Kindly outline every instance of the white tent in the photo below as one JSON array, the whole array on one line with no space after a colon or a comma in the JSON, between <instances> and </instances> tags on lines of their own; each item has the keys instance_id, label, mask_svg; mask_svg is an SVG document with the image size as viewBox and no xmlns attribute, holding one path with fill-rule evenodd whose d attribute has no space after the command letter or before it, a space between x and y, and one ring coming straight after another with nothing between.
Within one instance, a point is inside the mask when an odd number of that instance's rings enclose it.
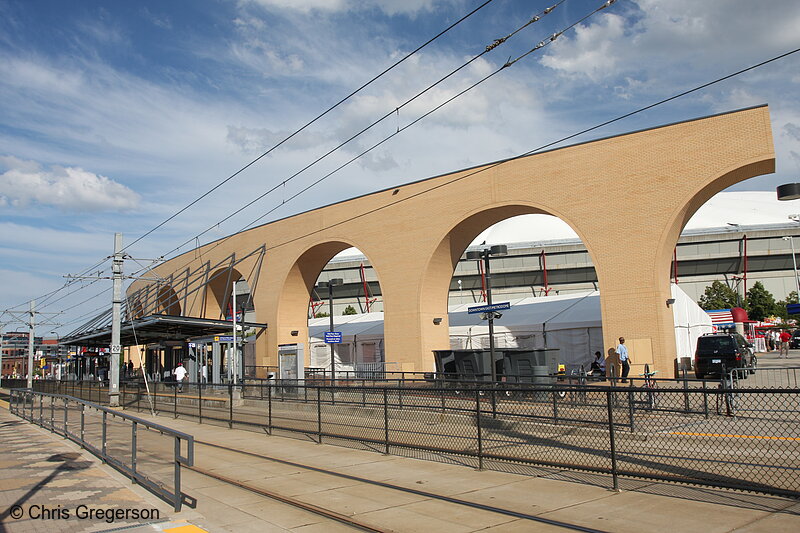
<instances>
[{"instance_id":1,"label":"white tent","mask_svg":"<svg viewBox=\"0 0 800 533\"><path fill-rule=\"evenodd\" d=\"M337 371L354 371L360 368L369 368L374 363L380 363L384 362L383 351L383 312L361 314L334 316L334 326L335 330L342 333L342 343L334 345ZM330 369L330 345L324 342L324 334L330 330L330 317L309 319L309 343L310 367Z\"/></svg>"},{"instance_id":2,"label":"white tent","mask_svg":"<svg viewBox=\"0 0 800 533\"><path fill-rule=\"evenodd\" d=\"M511 301L511 308L502 312L502 317L495 320L495 348L560 348L561 362L573 369L582 364L588 367L595 351L604 352L599 291L590 292L544 297L529 297ZM383 312L335 317L335 329L343 333L343 343L335 347L337 371L352 370L383 361ZM698 336L713 331L710 318L679 286L672 284L672 297L676 300L672 305L677 350L676 357L692 357ZM450 344L451 349L489 349L488 324L477 314L468 314L467 308L478 304L461 304L449 308ZM324 343L324 332L329 331L329 317L309 320L311 367L330 368L330 346Z\"/></svg>"}]
</instances>

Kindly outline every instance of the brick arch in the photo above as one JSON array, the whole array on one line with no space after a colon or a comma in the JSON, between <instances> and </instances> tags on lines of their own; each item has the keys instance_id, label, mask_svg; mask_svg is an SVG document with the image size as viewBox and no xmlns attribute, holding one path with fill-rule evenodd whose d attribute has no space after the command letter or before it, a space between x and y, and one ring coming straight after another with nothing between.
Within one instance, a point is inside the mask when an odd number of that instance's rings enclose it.
<instances>
[{"instance_id":1,"label":"brick arch","mask_svg":"<svg viewBox=\"0 0 800 533\"><path fill-rule=\"evenodd\" d=\"M179 316L181 315L181 305L178 299L176 292L171 285L163 285L158 289L157 298L157 313L166 315Z\"/></svg>"},{"instance_id":2,"label":"brick arch","mask_svg":"<svg viewBox=\"0 0 800 533\"><path fill-rule=\"evenodd\" d=\"M421 312L428 314L430 318L443 317L443 324L447 325L447 310L449 289L452 277L460 259L469 245L480 233L497 223L516 216L532 214L542 214L554 216L564 221L581 237L580 229L553 209L549 210L538 204L531 202L518 202L510 201L486 206L464 214L463 218L452 226L442 235L438 244L430 255L422 283ZM584 243L590 256L594 259L590 244Z\"/></svg>"},{"instance_id":3,"label":"brick arch","mask_svg":"<svg viewBox=\"0 0 800 533\"><path fill-rule=\"evenodd\" d=\"M380 270L378 266L364 249L358 244L349 240L341 239L335 239L327 241L318 242L305 248L291 263L279 288L279 297L277 305L277 320L280 325L279 336L286 342L304 342L308 337L308 308L312 290L320 274L332 258L339 253L351 247L358 248L369 260L380 284ZM291 335L292 330L298 332L296 336ZM387 304L384 294L384 310Z\"/></svg>"},{"instance_id":4,"label":"brick arch","mask_svg":"<svg viewBox=\"0 0 800 533\"><path fill-rule=\"evenodd\" d=\"M227 314L227 309L231 304L231 293L232 289L231 284L237 281L243 280L247 281L246 277L236 268L220 268L209 275L205 297L206 299L204 308L206 318L225 319Z\"/></svg>"},{"instance_id":5,"label":"brick arch","mask_svg":"<svg viewBox=\"0 0 800 533\"><path fill-rule=\"evenodd\" d=\"M637 364L650 363L666 375L672 371L676 349L671 310L665 305L669 296L669 260L680 231L693 212L717 191L751 177L774 171L774 153L768 109L763 106L606 138L420 180L291 216L226 238L224 244L211 243L156 267L156 273L167 280L183 267L196 271L205 262L220 266L231 253L265 247L265 264L256 295L259 319L269 326L258 342L260 364L276 364L278 344L299 341L305 333L309 290L329 258L347 247L356 246L367 255L379 276L385 305L385 350L387 361L399 362L403 370L429 370L432 365L431 349L448 348L447 327L435 326L430 318L444 318L446 288L452 273L455 254L459 256L476 230L508 216L538 211L557 216L574 228L590 252L602 291L601 307L605 345L614 346L616 337L625 335ZM142 286L138 281L129 288L129 295ZM292 330L303 332L291 337Z\"/></svg>"}]
</instances>

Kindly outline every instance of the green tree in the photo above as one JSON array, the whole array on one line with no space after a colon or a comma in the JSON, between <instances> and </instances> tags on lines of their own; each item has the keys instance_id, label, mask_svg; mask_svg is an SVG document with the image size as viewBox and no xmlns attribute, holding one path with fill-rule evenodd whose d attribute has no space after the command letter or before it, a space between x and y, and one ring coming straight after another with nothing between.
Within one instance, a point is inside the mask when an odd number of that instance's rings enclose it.
<instances>
[{"instance_id":1,"label":"green tree","mask_svg":"<svg viewBox=\"0 0 800 533\"><path fill-rule=\"evenodd\" d=\"M777 303L777 307L778 315L784 319L791 318L796 320L800 319L800 314L793 314L789 315L787 312L786 307L789 304L795 304L800 303L797 291L791 291L787 296L785 300L782 300Z\"/></svg>"},{"instance_id":2,"label":"green tree","mask_svg":"<svg viewBox=\"0 0 800 533\"><path fill-rule=\"evenodd\" d=\"M715 280L711 285L706 287L704 294L699 299L698 304L703 310L726 309L738 306L739 299L738 294L724 283Z\"/></svg>"},{"instance_id":3,"label":"green tree","mask_svg":"<svg viewBox=\"0 0 800 533\"><path fill-rule=\"evenodd\" d=\"M345 315L356 315L357 313L356 309L351 305L348 305L344 310L342 314Z\"/></svg>"},{"instance_id":4,"label":"green tree","mask_svg":"<svg viewBox=\"0 0 800 533\"><path fill-rule=\"evenodd\" d=\"M746 300L748 316L751 320L762 320L769 316L779 314L779 309L772 294L766 290L761 282L757 282L748 290Z\"/></svg>"}]
</instances>

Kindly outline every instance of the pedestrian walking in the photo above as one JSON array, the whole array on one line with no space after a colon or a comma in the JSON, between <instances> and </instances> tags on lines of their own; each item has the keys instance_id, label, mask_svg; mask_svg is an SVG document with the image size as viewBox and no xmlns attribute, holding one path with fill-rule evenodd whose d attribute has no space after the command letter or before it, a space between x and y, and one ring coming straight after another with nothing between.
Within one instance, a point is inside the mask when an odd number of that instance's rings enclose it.
<instances>
[{"instance_id":1,"label":"pedestrian walking","mask_svg":"<svg viewBox=\"0 0 800 533\"><path fill-rule=\"evenodd\" d=\"M622 337L619 338L619 343L616 348L616 351L619 357L620 364L622 365L622 383L626 383L627 379L630 369L630 364L631 360L629 355L628 350L624 343L625 343L625 339Z\"/></svg>"},{"instance_id":2,"label":"pedestrian walking","mask_svg":"<svg viewBox=\"0 0 800 533\"><path fill-rule=\"evenodd\" d=\"M783 357L788 359L789 355L789 342L791 339L791 334L785 329L781 331L779 338L780 343L780 347L779 358Z\"/></svg>"},{"instance_id":3,"label":"pedestrian walking","mask_svg":"<svg viewBox=\"0 0 800 533\"><path fill-rule=\"evenodd\" d=\"M187 370L183 367L182 363L178 363L177 367L174 369L173 374L174 374L178 389L177 392L182 392L182 384L187 374Z\"/></svg>"}]
</instances>

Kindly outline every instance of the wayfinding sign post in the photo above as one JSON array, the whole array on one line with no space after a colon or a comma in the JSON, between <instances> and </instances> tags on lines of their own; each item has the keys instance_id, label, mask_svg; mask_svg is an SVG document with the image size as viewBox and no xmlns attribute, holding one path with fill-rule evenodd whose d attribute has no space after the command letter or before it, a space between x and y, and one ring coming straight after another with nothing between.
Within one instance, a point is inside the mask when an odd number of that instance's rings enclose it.
<instances>
[{"instance_id":1,"label":"wayfinding sign post","mask_svg":"<svg viewBox=\"0 0 800 533\"><path fill-rule=\"evenodd\" d=\"M497 311L506 310L510 309L510 302L501 302L503 303L489 304L484 305L469 307L468 310L468 314L487 313L493 313Z\"/></svg>"},{"instance_id":2,"label":"wayfinding sign post","mask_svg":"<svg viewBox=\"0 0 800 533\"><path fill-rule=\"evenodd\" d=\"M324 332L324 342L330 344L342 343L343 336L342 332L328 331L330 332Z\"/></svg>"}]
</instances>

